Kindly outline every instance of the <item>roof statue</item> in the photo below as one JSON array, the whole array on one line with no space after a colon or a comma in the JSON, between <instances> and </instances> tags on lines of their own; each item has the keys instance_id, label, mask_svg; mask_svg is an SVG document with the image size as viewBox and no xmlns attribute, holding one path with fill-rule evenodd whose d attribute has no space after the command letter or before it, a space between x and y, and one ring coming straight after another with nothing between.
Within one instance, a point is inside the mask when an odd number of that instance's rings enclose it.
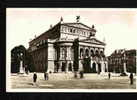
<instances>
[{"instance_id":1,"label":"roof statue","mask_svg":"<svg viewBox=\"0 0 137 100\"><path fill-rule=\"evenodd\" d=\"M53 27L51 23L50 25L50 29Z\"/></svg>"},{"instance_id":2,"label":"roof statue","mask_svg":"<svg viewBox=\"0 0 137 100\"><path fill-rule=\"evenodd\" d=\"M76 16L77 23L78 21L79 23L80 17L81 16Z\"/></svg>"},{"instance_id":3,"label":"roof statue","mask_svg":"<svg viewBox=\"0 0 137 100\"><path fill-rule=\"evenodd\" d=\"M94 25L92 25L90 36L90 37L95 36L96 30Z\"/></svg>"}]
</instances>

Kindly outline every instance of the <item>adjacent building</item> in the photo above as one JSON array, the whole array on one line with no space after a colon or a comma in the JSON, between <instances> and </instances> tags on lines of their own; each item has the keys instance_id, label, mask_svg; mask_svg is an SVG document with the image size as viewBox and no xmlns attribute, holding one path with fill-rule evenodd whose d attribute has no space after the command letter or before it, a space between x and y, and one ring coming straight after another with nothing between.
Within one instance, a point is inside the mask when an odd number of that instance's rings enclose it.
<instances>
[{"instance_id":1,"label":"adjacent building","mask_svg":"<svg viewBox=\"0 0 137 100\"><path fill-rule=\"evenodd\" d=\"M71 23L67 23L63 22L63 18L62 17L59 23L58 23L54 26L50 26L50 29L45 32L31 41L29 43L29 51L33 58L35 69L38 72L44 72L48 71L53 72L70 72L83 70L86 73L99 73L97 74L103 73L108 71L107 61L104 53L105 49L105 43L101 41L96 38L96 30L94 26L90 27L78 21L80 20L79 15L76 20L76 22Z\"/></svg>"},{"instance_id":2,"label":"adjacent building","mask_svg":"<svg viewBox=\"0 0 137 100\"><path fill-rule=\"evenodd\" d=\"M137 62L136 58L137 60L137 50L134 49L130 50L122 49L118 49L120 50L116 50L108 57L108 61L109 71L118 73L122 73L125 72L123 73L131 72L136 73Z\"/></svg>"}]
</instances>

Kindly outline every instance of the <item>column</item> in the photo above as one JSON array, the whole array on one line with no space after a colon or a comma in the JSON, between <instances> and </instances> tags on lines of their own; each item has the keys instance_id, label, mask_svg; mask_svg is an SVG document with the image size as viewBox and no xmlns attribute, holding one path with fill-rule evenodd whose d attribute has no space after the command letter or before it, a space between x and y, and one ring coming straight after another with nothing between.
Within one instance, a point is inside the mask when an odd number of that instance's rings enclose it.
<instances>
[{"instance_id":1,"label":"column","mask_svg":"<svg viewBox=\"0 0 137 100\"><path fill-rule=\"evenodd\" d=\"M66 61L66 67L65 72L68 72L68 63L70 62Z\"/></svg>"},{"instance_id":2,"label":"column","mask_svg":"<svg viewBox=\"0 0 137 100\"><path fill-rule=\"evenodd\" d=\"M124 52L124 60L123 67L124 73L127 73L126 68L126 56Z\"/></svg>"},{"instance_id":3,"label":"column","mask_svg":"<svg viewBox=\"0 0 137 100\"><path fill-rule=\"evenodd\" d=\"M123 65L125 66L123 66L124 72L125 73L127 73L126 68L126 64L125 61Z\"/></svg>"},{"instance_id":4,"label":"column","mask_svg":"<svg viewBox=\"0 0 137 100\"><path fill-rule=\"evenodd\" d=\"M79 71L84 69L83 68L82 60L79 60Z\"/></svg>"},{"instance_id":5,"label":"column","mask_svg":"<svg viewBox=\"0 0 137 100\"><path fill-rule=\"evenodd\" d=\"M72 65L72 73L74 70L73 61L71 61Z\"/></svg>"},{"instance_id":6,"label":"column","mask_svg":"<svg viewBox=\"0 0 137 100\"><path fill-rule=\"evenodd\" d=\"M98 65L96 61L96 72L98 72Z\"/></svg>"},{"instance_id":7,"label":"column","mask_svg":"<svg viewBox=\"0 0 137 100\"><path fill-rule=\"evenodd\" d=\"M104 73L105 71L105 66L104 61L101 61L101 73Z\"/></svg>"},{"instance_id":8,"label":"column","mask_svg":"<svg viewBox=\"0 0 137 100\"><path fill-rule=\"evenodd\" d=\"M91 58L91 70L93 66L93 60Z\"/></svg>"}]
</instances>

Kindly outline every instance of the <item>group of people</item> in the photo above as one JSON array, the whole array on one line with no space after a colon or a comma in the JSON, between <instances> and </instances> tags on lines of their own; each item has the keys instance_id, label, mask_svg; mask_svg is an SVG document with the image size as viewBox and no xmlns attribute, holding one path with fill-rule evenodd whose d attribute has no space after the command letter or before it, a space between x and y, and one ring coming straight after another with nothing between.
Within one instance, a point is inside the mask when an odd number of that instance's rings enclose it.
<instances>
[{"instance_id":1,"label":"group of people","mask_svg":"<svg viewBox=\"0 0 137 100\"><path fill-rule=\"evenodd\" d=\"M84 72L82 71L79 72L80 78L84 78ZM77 76L77 72L74 72L74 78L75 78L79 77Z\"/></svg>"},{"instance_id":2,"label":"group of people","mask_svg":"<svg viewBox=\"0 0 137 100\"><path fill-rule=\"evenodd\" d=\"M35 84L37 80L37 76L36 72L34 72L33 77L33 81ZM47 80L49 79L49 76L47 72L45 72L44 75L44 79Z\"/></svg>"}]
</instances>

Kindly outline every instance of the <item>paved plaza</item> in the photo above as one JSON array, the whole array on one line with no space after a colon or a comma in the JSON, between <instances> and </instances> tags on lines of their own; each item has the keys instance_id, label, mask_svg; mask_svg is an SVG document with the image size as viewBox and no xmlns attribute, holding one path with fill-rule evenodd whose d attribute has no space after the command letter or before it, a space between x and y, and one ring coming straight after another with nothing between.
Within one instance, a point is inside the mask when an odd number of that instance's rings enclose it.
<instances>
[{"instance_id":1,"label":"paved plaza","mask_svg":"<svg viewBox=\"0 0 137 100\"><path fill-rule=\"evenodd\" d=\"M11 76L11 80L12 88L15 89L20 88L18 89L25 88L31 88L48 89L136 89L136 79L134 75L134 83L135 84L131 85L130 84L129 76L119 76L119 74L111 74L111 78L109 80L107 74L100 75L96 74L84 74L84 78L82 79L78 78L74 78L74 74L72 73L53 73L49 74L49 80L45 80L44 77L44 73L37 73L37 82L34 86L33 81L33 73L29 73L29 75L22 75L12 74Z\"/></svg>"}]
</instances>

